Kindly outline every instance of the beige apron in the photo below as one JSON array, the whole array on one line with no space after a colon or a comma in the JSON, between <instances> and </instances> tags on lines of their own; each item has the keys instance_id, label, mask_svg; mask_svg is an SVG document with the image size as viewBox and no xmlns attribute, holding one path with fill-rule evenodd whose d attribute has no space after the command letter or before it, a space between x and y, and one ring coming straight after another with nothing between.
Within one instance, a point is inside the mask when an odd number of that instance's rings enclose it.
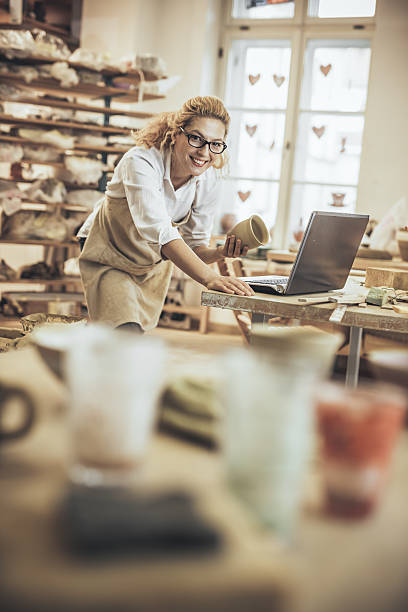
<instances>
[{"instance_id":1,"label":"beige apron","mask_svg":"<svg viewBox=\"0 0 408 612\"><path fill-rule=\"evenodd\" d=\"M104 201L97 213L79 259L79 266L90 318L93 321L100 321L115 327L128 322L136 322L146 331L153 328L157 325L167 292L172 272L172 263L162 258L159 244L145 240L139 233L132 219L126 198L112 198L106 195ZM172 225L178 226L187 222L191 214L191 209L183 220Z\"/></svg>"}]
</instances>

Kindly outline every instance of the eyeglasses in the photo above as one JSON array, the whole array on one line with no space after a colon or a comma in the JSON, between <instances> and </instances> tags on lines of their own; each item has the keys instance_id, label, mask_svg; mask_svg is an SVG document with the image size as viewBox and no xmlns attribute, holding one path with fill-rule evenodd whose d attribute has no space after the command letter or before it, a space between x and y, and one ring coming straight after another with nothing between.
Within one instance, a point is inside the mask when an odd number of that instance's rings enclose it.
<instances>
[{"instance_id":1,"label":"eyeglasses","mask_svg":"<svg viewBox=\"0 0 408 612\"><path fill-rule=\"evenodd\" d=\"M181 131L187 136L188 142L192 147L197 148L201 148L208 144L211 152L215 154L220 154L227 148L227 144L222 141L208 141L204 139L198 135L190 133L188 133L181 127Z\"/></svg>"}]
</instances>

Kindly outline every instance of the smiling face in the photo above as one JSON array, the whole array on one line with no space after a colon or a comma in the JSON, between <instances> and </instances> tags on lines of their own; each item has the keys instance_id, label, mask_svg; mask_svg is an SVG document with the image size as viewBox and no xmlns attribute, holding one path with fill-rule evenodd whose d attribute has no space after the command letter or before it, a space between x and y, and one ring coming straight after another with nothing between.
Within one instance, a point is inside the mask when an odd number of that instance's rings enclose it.
<instances>
[{"instance_id":1,"label":"smiling face","mask_svg":"<svg viewBox=\"0 0 408 612\"><path fill-rule=\"evenodd\" d=\"M187 181L193 176L199 176L213 165L218 156L210 151L209 146L206 145L201 148L196 148L190 145L186 134L180 131L177 135L172 154L171 167L170 175L174 188L176 189ZM197 117L192 120L185 128L185 132L199 136L207 141L223 141L225 137L225 127L222 121L213 118Z\"/></svg>"}]
</instances>

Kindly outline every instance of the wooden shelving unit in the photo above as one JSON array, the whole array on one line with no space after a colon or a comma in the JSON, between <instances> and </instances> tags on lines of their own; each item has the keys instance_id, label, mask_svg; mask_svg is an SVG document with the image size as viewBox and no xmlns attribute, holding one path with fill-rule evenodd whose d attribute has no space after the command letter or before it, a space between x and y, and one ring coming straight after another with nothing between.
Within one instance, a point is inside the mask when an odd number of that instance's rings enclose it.
<instances>
[{"instance_id":1,"label":"wooden shelving unit","mask_svg":"<svg viewBox=\"0 0 408 612\"><path fill-rule=\"evenodd\" d=\"M9 130L13 128L28 128L46 130L70 130L72 134L93 134L127 136L131 134L131 128L119 127L110 124L110 118L116 114L133 118L151 118L153 114L114 107L112 103L125 101L135 103L139 101L139 92L137 88L141 80L153 80L153 74L137 72L126 74L134 90L111 86L113 77L123 77L119 70L99 70L100 84L81 83L72 87L61 87L59 81L51 78L39 78L28 83L18 75L10 73L0 73L0 82L16 85L28 93L17 99L3 95L1 100L74 111L83 111L103 115L104 125L75 121L51 120L33 117L22 118L0 111L0 126ZM71 290L80 288L81 282L80 277L63 277L55 279L40 278L0 281L0 286L18 284L25 290L21 292L3 292L2 297L26 303L30 301L42 302L63 300L61 296L65 293L64 301L82 302L83 294ZM102 146L76 143L69 149L21 137L3 130L0 134L0 141L19 145L44 146L64 157L71 155L90 156L107 163L108 155L121 155L129 149L131 145L109 144ZM61 262L66 257L79 253L79 243L74 240L57 241L51 240L15 239L11 236L0 237L0 245L43 246L48 261L53 258ZM73 212L90 213L88 208L67 203L48 203L28 199L23 201L22 210L54 211L63 210ZM10 60L0 53L1 61L14 65L38 66L51 63L56 60L39 56ZM40 161L23 158L18 164L22 170L32 165L47 166L60 170L65 167L62 161ZM104 189L101 184L72 184L64 182L68 191L79 189ZM52 292L30 291L30 287L35 285L52 288ZM11 182L32 183L34 179L13 178L14 174L7 179ZM143 100L158 99L164 97L147 94L143 96ZM106 178L114 169L109 167L104 174ZM71 63L73 68L90 68ZM100 100L99 104L91 101ZM90 102L84 102L87 98Z\"/></svg>"},{"instance_id":2,"label":"wooden shelving unit","mask_svg":"<svg viewBox=\"0 0 408 612\"><path fill-rule=\"evenodd\" d=\"M142 82L158 80L153 73L133 69L125 74L113 68L96 71L100 78L97 84L83 83L70 87L64 87L54 78L37 78L28 83L18 74L0 72L0 82L20 87L25 93L17 98L2 96L2 100L30 105L102 114L104 118L104 125L75 121L51 120L33 117L24 118L0 112L0 125L10 128L56 129L67 130L81 134L130 135L132 129L110 125L110 118L115 115L144 119L153 117L152 113L124 109L116 104L134 104L141 101L164 99L164 96L143 93ZM81 302L82 293L74 292L81 283L80 277L64 277L55 279L45 279L37 278L0 281L0 285L21 285L26 290L22 292L7 292L2 295L14 301L26 302L68 301ZM106 163L109 155L121 155L131 147L119 143L100 146L76 143L69 149L57 147L51 144L36 141L3 131L0 135L0 141L20 145L40 145L51 149L62 156L74 155L95 156ZM55 252L59 262L63 253L79 253L79 243L75 241L36 240L7 238L0 238L0 244L43 246L46 253ZM162 310L167 313L188 315L199 320L201 333L207 332L209 308L197 306L177 306L167 303ZM30 200L24 200L23 210L43 210L62 209L74 212L88 212L87 208L66 203L48 203ZM40 55L10 60L0 50L0 60L16 65L38 67L58 60ZM65 167L61 161L37 161L23 158L19 163L22 169L32 164L60 168ZM40 27L60 36L60 31L26 19L20 28ZM81 185L65 183L67 190L97 188L94 184ZM32 285L51 287L54 291L30 291ZM72 68L90 70L89 66L68 61ZM35 179L9 178L11 182L31 183ZM109 167L105 173L105 177L114 170ZM99 190L104 190L99 183ZM65 292L55 291L59 288Z\"/></svg>"}]
</instances>

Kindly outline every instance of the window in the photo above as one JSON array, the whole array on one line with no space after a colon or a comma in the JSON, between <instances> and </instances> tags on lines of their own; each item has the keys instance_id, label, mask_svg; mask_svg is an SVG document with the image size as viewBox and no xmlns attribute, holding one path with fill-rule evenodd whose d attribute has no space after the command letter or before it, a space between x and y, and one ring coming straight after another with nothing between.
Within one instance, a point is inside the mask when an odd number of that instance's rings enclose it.
<instances>
[{"instance_id":1,"label":"window","mask_svg":"<svg viewBox=\"0 0 408 612\"><path fill-rule=\"evenodd\" d=\"M299 23L285 24L275 21L245 29L227 26L225 30L225 88L223 96L231 116L229 138L230 172L223 182L222 207L215 231L221 231L220 220L225 213L234 214L240 220L254 213L260 214L273 231L274 247L287 247L301 219L305 225L312 210L341 210L352 213L356 208L358 182L369 74L371 41L369 32L356 31L340 19L335 38L329 36L327 22L317 22L313 29L308 27L311 15L320 17L327 14L326 2L322 0L304 0L296 5L297 15L302 8L304 17ZM373 9L374 1L358 0L352 3L363 15ZM348 3L332 0L333 16L343 7L343 16L349 17ZM231 12L242 16L246 2L231 2ZM287 10L286 4L255 7L264 10L278 6Z\"/></svg>"},{"instance_id":2,"label":"window","mask_svg":"<svg viewBox=\"0 0 408 612\"><path fill-rule=\"evenodd\" d=\"M235 19L278 19L293 18L295 9L295 4L294 0L285 0L278 2L272 3L265 0L234 0L232 8L232 17Z\"/></svg>"},{"instance_id":3,"label":"window","mask_svg":"<svg viewBox=\"0 0 408 612\"><path fill-rule=\"evenodd\" d=\"M376 0L309 0L308 5L308 16L322 18L343 18L366 17L374 17L376 5Z\"/></svg>"},{"instance_id":4,"label":"window","mask_svg":"<svg viewBox=\"0 0 408 612\"><path fill-rule=\"evenodd\" d=\"M369 40L317 40L311 39L307 43L304 55L304 68L298 122L290 213L292 226L301 218L306 221L314 209L324 210L343 209L345 213L355 211L364 121L364 114L367 92L370 58Z\"/></svg>"}]
</instances>

